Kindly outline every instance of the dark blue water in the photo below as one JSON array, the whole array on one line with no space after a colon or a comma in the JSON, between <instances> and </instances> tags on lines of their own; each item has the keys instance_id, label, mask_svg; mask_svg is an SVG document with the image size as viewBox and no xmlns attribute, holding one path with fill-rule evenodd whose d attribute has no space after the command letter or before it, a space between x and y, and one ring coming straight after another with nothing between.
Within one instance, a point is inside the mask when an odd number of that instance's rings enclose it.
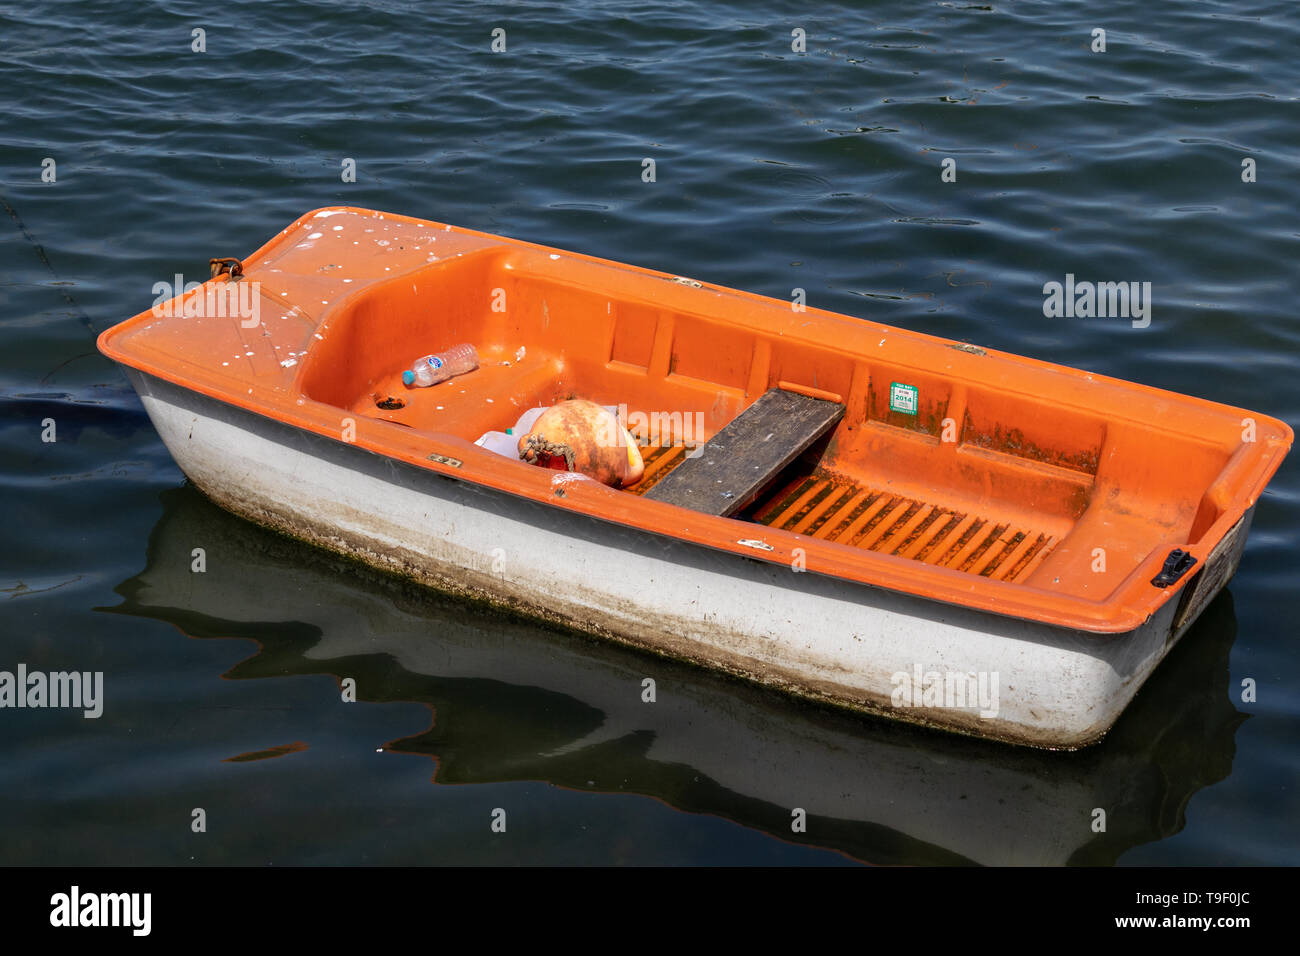
<instances>
[{"instance_id":1,"label":"dark blue water","mask_svg":"<svg viewBox=\"0 0 1300 956\"><path fill-rule=\"evenodd\" d=\"M305 210L335 202L374 207L514 236L784 298L803 287L812 305L1167 388L1300 422L1300 342L1295 265L1300 247L1300 12L1293 3L880 3L861 9L723 3L327 4L105 2L0 7L0 528L0 668L104 671L105 714L0 709L0 863L504 863L1295 863L1300 842L1300 693L1296 645L1300 459L1289 460L1261 500L1241 570L1100 746L1072 755L1029 753L836 714L402 585L241 522L187 487L119 371L95 352L93 334L151 305L154 282L205 278L209 256L247 254ZM1042 286L1065 277L1153 283L1152 322L1044 318ZM657 677L660 703L640 703L642 677ZM189 553L206 548L208 572L191 574ZM792 807L808 811L807 833L791 832ZM490 832L494 809L507 810L507 833ZM358 703L340 700L344 679L356 680ZM191 831L193 809L206 810L207 833ZM1240 700L1243 679L1257 681L1258 700ZM943 159L956 159L957 181L941 181ZM1106 833L1090 828L1096 807L1107 810ZM57 442L41 441L44 419L56 420ZM491 52L494 28L505 29L506 52ZM206 52L191 51L193 29L205 29ZM1106 51L1091 51L1095 27L1106 29Z\"/></svg>"}]
</instances>

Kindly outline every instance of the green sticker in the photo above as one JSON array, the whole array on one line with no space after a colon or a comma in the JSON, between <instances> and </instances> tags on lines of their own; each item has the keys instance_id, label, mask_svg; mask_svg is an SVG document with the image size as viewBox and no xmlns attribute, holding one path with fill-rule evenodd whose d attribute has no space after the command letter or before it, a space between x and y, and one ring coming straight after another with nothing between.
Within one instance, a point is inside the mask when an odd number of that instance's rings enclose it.
<instances>
[{"instance_id":1,"label":"green sticker","mask_svg":"<svg viewBox=\"0 0 1300 956\"><path fill-rule=\"evenodd\" d=\"M911 415L917 415L919 402L919 393L917 387L910 385L893 382L890 388L890 411Z\"/></svg>"}]
</instances>

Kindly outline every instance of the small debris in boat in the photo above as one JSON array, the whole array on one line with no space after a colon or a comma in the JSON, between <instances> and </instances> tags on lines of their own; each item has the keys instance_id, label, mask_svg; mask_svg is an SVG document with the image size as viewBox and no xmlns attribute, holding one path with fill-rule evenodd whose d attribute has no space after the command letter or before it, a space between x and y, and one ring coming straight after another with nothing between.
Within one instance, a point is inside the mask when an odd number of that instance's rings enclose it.
<instances>
[{"instance_id":1,"label":"small debris in boat","mask_svg":"<svg viewBox=\"0 0 1300 956\"><path fill-rule=\"evenodd\" d=\"M560 256L557 254L551 254L549 259L556 260L560 259Z\"/></svg>"},{"instance_id":2,"label":"small debris in boat","mask_svg":"<svg viewBox=\"0 0 1300 956\"><path fill-rule=\"evenodd\" d=\"M553 476L551 481L552 487L561 487L575 482L592 480L586 475L579 472L569 472L559 472Z\"/></svg>"},{"instance_id":3,"label":"small debris in boat","mask_svg":"<svg viewBox=\"0 0 1300 956\"><path fill-rule=\"evenodd\" d=\"M376 398L376 403L377 407L386 410L397 410L405 407L405 402L400 398L389 396L381 400Z\"/></svg>"},{"instance_id":4,"label":"small debris in boat","mask_svg":"<svg viewBox=\"0 0 1300 956\"><path fill-rule=\"evenodd\" d=\"M293 366L297 364L297 360L294 358L289 358L281 361L280 363L283 367L288 368Z\"/></svg>"},{"instance_id":5,"label":"small debris in boat","mask_svg":"<svg viewBox=\"0 0 1300 956\"><path fill-rule=\"evenodd\" d=\"M521 346L515 354L515 361L518 362L522 361L526 355L526 347Z\"/></svg>"}]
</instances>

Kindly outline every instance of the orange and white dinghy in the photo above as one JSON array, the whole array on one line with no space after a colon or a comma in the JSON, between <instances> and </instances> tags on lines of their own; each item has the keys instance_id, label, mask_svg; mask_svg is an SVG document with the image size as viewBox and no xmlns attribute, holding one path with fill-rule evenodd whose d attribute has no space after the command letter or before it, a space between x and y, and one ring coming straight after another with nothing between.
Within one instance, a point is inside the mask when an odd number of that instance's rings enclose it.
<instances>
[{"instance_id":1,"label":"orange and white dinghy","mask_svg":"<svg viewBox=\"0 0 1300 956\"><path fill-rule=\"evenodd\" d=\"M798 695L941 728L1028 745L1074 749L1100 739L1159 662L1236 570L1258 498L1293 442L1287 424L1256 413L1049 364L600 259L403 216L338 206L306 214L245 260L213 260L213 278L104 332L98 346L126 369L160 435L185 474L210 498L241 516L429 584L480 597L655 652L713 667ZM413 360L467 343L477 366L424 389L407 384Z\"/></svg>"}]
</instances>

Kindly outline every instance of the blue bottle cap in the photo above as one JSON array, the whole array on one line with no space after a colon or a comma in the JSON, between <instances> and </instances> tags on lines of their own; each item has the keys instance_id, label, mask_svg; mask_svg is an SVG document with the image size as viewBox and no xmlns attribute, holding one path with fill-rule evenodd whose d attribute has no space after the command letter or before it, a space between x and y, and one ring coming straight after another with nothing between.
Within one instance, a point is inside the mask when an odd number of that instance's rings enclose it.
<instances>
[{"instance_id":1,"label":"blue bottle cap","mask_svg":"<svg viewBox=\"0 0 1300 956\"><path fill-rule=\"evenodd\" d=\"M410 370L405 370L402 374L402 380L405 385L409 386L413 384L415 380L414 373Z\"/></svg>"}]
</instances>

